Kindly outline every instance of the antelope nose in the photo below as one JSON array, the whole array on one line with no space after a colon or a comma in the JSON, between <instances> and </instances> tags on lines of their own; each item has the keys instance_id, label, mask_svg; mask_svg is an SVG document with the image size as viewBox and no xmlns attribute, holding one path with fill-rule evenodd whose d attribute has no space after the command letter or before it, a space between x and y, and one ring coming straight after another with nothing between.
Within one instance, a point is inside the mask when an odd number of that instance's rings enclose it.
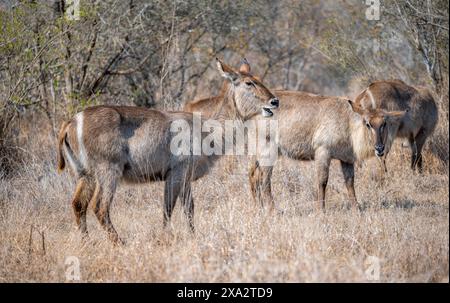
<instances>
[{"instance_id":1,"label":"antelope nose","mask_svg":"<svg viewBox=\"0 0 450 303\"><path fill-rule=\"evenodd\" d=\"M382 144L376 144L375 147L376 154L379 156L382 156L384 154L384 150L385 146Z\"/></svg>"},{"instance_id":2,"label":"antelope nose","mask_svg":"<svg viewBox=\"0 0 450 303\"><path fill-rule=\"evenodd\" d=\"M270 103L273 107L274 108L278 108L279 106L279 100L278 98L274 98L272 99L271 99Z\"/></svg>"}]
</instances>

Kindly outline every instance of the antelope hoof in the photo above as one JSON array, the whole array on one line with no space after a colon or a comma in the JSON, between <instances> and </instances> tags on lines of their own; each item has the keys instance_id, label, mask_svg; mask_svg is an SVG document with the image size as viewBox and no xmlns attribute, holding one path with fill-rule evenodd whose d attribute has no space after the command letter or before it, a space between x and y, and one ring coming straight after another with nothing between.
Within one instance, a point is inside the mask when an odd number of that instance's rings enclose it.
<instances>
[{"instance_id":1,"label":"antelope hoof","mask_svg":"<svg viewBox=\"0 0 450 303\"><path fill-rule=\"evenodd\" d=\"M113 234L115 235L110 235L110 239L114 245L115 246L125 246L125 241L120 238L119 238L117 234Z\"/></svg>"},{"instance_id":2,"label":"antelope hoof","mask_svg":"<svg viewBox=\"0 0 450 303\"><path fill-rule=\"evenodd\" d=\"M277 208L275 208L275 211L276 215L280 216L284 216L286 212L285 211L285 210Z\"/></svg>"},{"instance_id":3,"label":"antelope hoof","mask_svg":"<svg viewBox=\"0 0 450 303\"><path fill-rule=\"evenodd\" d=\"M360 204L356 203L351 203L350 208L350 210L354 211L358 211L361 212L362 210L362 206Z\"/></svg>"},{"instance_id":4,"label":"antelope hoof","mask_svg":"<svg viewBox=\"0 0 450 303\"><path fill-rule=\"evenodd\" d=\"M119 238L118 239L116 242L113 243L117 246L122 247L123 247L127 244L126 243L123 239Z\"/></svg>"}]
</instances>

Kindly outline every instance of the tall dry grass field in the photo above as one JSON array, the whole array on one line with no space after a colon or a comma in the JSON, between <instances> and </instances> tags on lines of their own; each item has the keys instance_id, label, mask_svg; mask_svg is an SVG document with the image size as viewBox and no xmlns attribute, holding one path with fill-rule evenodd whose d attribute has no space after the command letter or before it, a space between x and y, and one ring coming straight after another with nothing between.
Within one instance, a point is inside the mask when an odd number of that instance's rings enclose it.
<instances>
[{"instance_id":1,"label":"tall dry grass field","mask_svg":"<svg viewBox=\"0 0 450 303\"><path fill-rule=\"evenodd\" d=\"M356 189L363 211L355 211L346 209L346 193L338 163L332 163L328 191L327 212L317 211L313 203L314 168L311 162L298 162L280 158L274 171L273 190L278 208L284 210L283 214L267 214L252 202L246 174L247 160L243 158L232 161L225 159L216 166L210 175L196 182L194 188L196 234L191 235L180 207L176 206L171 229L164 230L162 224L163 183L119 186L112 208L112 220L127 245L115 248L108 240L92 212L88 213L89 239L84 243L76 229L70 201L75 181L67 171L60 175L56 174L55 163L54 138L46 127L31 122L29 127L22 126L19 140L24 143L25 161L12 177L0 179L0 282L67 281L67 273L74 256L80 261L80 281L213 282L359 282L370 281L374 277L367 273L375 259L379 267L379 281L384 282L436 282L449 281L449 183L448 170L428 149L425 153L425 166L429 169L422 175L414 174L409 168L409 151L401 147L401 142L397 141L388 161L389 171L381 181L372 180L370 162L358 167L356 173ZM37 135L36 129L44 130L45 135Z\"/></svg>"}]
</instances>

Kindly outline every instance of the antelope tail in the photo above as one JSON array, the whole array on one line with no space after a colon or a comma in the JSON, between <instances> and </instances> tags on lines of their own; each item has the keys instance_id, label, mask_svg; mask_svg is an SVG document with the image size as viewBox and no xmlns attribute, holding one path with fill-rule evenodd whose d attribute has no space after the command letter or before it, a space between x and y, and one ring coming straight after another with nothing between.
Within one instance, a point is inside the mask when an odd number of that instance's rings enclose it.
<instances>
[{"instance_id":1,"label":"antelope tail","mask_svg":"<svg viewBox=\"0 0 450 303\"><path fill-rule=\"evenodd\" d=\"M58 135L58 143L57 150L58 148L57 157L58 173L61 173L64 169L66 165L66 163L63 152L63 145L65 141L67 132L66 131L67 127L69 124L69 122L63 122Z\"/></svg>"}]
</instances>

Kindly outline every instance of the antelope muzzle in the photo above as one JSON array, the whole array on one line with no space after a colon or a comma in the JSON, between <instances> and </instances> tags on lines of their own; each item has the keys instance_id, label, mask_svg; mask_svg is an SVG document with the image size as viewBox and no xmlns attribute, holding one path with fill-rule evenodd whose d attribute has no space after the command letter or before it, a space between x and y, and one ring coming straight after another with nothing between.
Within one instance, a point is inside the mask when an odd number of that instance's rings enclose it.
<instances>
[{"instance_id":1,"label":"antelope muzzle","mask_svg":"<svg viewBox=\"0 0 450 303\"><path fill-rule=\"evenodd\" d=\"M382 157L384 154L385 149L385 145L383 144L376 144L375 147L375 153L377 157Z\"/></svg>"},{"instance_id":2,"label":"antelope muzzle","mask_svg":"<svg viewBox=\"0 0 450 303\"><path fill-rule=\"evenodd\" d=\"M269 104L268 106L264 106L263 109L262 113L264 117L269 117L273 116L273 112L272 109L277 109L279 106L279 99L275 97L275 98L270 99Z\"/></svg>"}]
</instances>

